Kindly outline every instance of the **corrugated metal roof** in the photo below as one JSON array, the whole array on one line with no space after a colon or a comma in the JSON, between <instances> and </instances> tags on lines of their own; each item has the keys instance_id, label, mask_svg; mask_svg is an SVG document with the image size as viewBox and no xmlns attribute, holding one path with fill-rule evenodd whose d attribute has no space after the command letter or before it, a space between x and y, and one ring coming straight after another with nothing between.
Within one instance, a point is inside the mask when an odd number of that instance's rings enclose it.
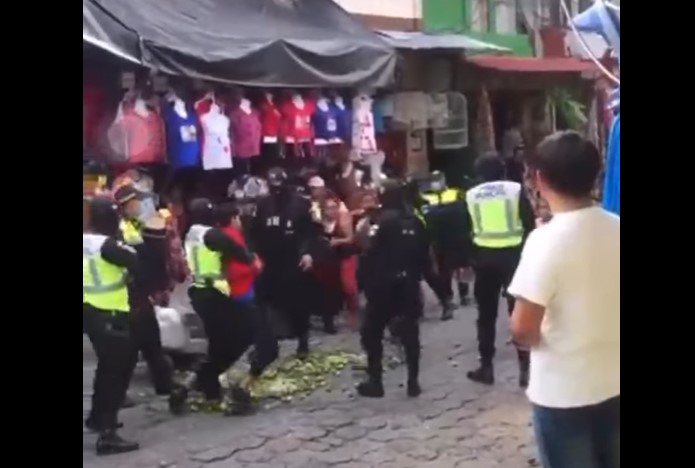
<instances>
[{"instance_id":1,"label":"corrugated metal roof","mask_svg":"<svg viewBox=\"0 0 695 468\"><path fill-rule=\"evenodd\" d=\"M500 71L515 72L555 73L570 72L580 73L594 71L598 70L595 64L590 61L585 61L574 58L544 58L530 57L508 56L482 55L479 55L467 58L467 61L477 66Z\"/></svg>"},{"instance_id":2,"label":"corrugated metal roof","mask_svg":"<svg viewBox=\"0 0 695 468\"><path fill-rule=\"evenodd\" d=\"M494 52L511 52L506 48L472 38L462 34L429 33L421 32L412 32L388 30L378 30L377 33L384 37L389 44L398 49L419 50L430 50L434 49L447 50L479 51Z\"/></svg>"}]
</instances>

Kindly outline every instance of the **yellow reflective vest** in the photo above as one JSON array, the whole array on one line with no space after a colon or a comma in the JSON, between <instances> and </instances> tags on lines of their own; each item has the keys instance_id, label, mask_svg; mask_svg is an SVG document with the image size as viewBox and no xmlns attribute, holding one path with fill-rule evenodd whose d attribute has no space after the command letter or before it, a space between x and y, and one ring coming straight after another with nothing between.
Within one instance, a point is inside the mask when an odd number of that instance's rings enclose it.
<instances>
[{"instance_id":1,"label":"yellow reflective vest","mask_svg":"<svg viewBox=\"0 0 695 468\"><path fill-rule=\"evenodd\" d=\"M126 269L112 264L104 260L101 256L101 248L108 237L95 234L83 234L83 302L96 308L108 311L129 312L129 298L126 283Z\"/></svg>"},{"instance_id":2,"label":"yellow reflective vest","mask_svg":"<svg viewBox=\"0 0 695 468\"><path fill-rule=\"evenodd\" d=\"M222 272L222 257L220 253L211 250L205 246L204 237L210 227L199 225L193 225L187 234L184 242L187 262L193 278L193 286L202 288L211 286L218 290L224 294L229 296L229 289L228 284Z\"/></svg>"},{"instance_id":3,"label":"yellow reflective vest","mask_svg":"<svg viewBox=\"0 0 695 468\"><path fill-rule=\"evenodd\" d=\"M474 236L473 241L476 246L487 248L506 248L520 246L523 240L523 226L521 222L519 210L519 202L522 191L521 184L509 181L496 181L481 184L468 191L466 195L466 203L472 219Z\"/></svg>"}]
</instances>

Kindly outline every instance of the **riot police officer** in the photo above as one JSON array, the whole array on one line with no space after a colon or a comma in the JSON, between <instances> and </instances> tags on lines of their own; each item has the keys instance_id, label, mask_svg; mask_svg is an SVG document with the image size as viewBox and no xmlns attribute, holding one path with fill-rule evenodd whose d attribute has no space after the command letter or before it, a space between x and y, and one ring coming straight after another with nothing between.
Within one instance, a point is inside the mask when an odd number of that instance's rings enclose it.
<instances>
[{"instance_id":1,"label":"riot police officer","mask_svg":"<svg viewBox=\"0 0 695 468\"><path fill-rule=\"evenodd\" d=\"M367 310L361 333L361 341L367 355L367 380L359 384L357 388L359 394L366 397L382 397L384 393L382 374L383 337L385 328L390 321L396 319L397 333L404 348L408 372L407 392L410 397L417 397L421 392L419 381L420 343L419 338L419 322L423 306L420 293L420 281L429 261L429 242L424 226L407 207L401 184L395 181L388 181L383 184L382 209L370 224L367 245L363 245L365 252L363 256L362 280L367 300Z\"/></svg>"},{"instance_id":2,"label":"riot police officer","mask_svg":"<svg viewBox=\"0 0 695 468\"><path fill-rule=\"evenodd\" d=\"M441 320L449 320L453 318L453 313L456 309L453 300L452 282L455 270L469 266L471 251L469 236L469 219L463 194L459 189L447 187L444 175L440 172L436 171L419 183L419 195L416 199L415 208L420 218L424 223L432 244L436 261L436 270L430 270L425 273L426 280L437 296L443 308ZM463 286L460 291L463 303L467 290Z\"/></svg>"},{"instance_id":3,"label":"riot police officer","mask_svg":"<svg viewBox=\"0 0 695 468\"><path fill-rule=\"evenodd\" d=\"M259 278L257 293L261 304L283 313L291 328L292 334L298 339L297 352L298 357L305 357L309 351L309 331L311 308L311 278L309 271L313 265L314 250L320 237L319 227L312 221L310 210L310 201L298 193L295 187L287 184L287 174L281 167L270 168L268 175L269 194L258 202L251 228L251 238L254 242L256 251L266 265Z\"/></svg>"},{"instance_id":4,"label":"riot police officer","mask_svg":"<svg viewBox=\"0 0 695 468\"><path fill-rule=\"evenodd\" d=\"M504 160L494 153L481 156L476 162L476 171L481 183L467 192L466 201L472 224L471 236L474 247L474 268L475 274L474 293L478 308L477 330L480 366L467 374L468 378L476 382L490 385L494 383L493 360L495 352L495 341L499 299L511 280L519 260L524 239L536 225L533 209L520 183L504 180L505 170ZM519 349L517 353L520 367L519 386L524 387L528 384L529 356L527 351ZM508 310L511 315L514 304L513 298L507 296Z\"/></svg>"},{"instance_id":5,"label":"riot police officer","mask_svg":"<svg viewBox=\"0 0 695 468\"><path fill-rule=\"evenodd\" d=\"M113 201L106 197L95 197L89 204L90 230L83 234L83 326L94 348L97 359L91 410L85 424L90 429L99 433L96 449L98 456L138 450L139 444L121 438L117 433L118 423L117 414L125 396L136 361L137 351L130 330L129 317L131 308L126 280L127 274L137 273L138 259L133 249L116 240L118 232L118 215Z\"/></svg>"}]
</instances>

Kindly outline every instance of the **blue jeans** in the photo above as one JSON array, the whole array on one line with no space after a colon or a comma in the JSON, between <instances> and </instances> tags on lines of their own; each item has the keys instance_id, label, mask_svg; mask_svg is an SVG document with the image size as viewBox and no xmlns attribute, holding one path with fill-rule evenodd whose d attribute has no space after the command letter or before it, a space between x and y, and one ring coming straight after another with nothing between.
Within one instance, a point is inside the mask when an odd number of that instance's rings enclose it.
<instances>
[{"instance_id":1,"label":"blue jeans","mask_svg":"<svg viewBox=\"0 0 695 468\"><path fill-rule=\"evenodd\" d=\"M551 408L533 405L533 425L543 468L620 468L620 395L595 405L572 408Z\"/></svg>"}]
</instances>

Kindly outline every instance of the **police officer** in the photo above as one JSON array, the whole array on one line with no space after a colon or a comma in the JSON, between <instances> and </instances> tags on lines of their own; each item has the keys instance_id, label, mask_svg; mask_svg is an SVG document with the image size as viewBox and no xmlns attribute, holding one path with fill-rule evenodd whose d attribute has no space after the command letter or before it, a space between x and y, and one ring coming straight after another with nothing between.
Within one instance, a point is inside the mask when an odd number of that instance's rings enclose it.
<instances>
[{"instance_id":1,"label":"police officer","mask_svg":"<svg viewBox=\"0 0 695 468\"><path fill-rule=\"evenodd\" d=\"M160 331L153 304L153 299L156 293L168 289L169 285L166 263L167 254L166 233L166 222L153 205L141 202L142 194L131 185L123 185L115 191L114 196L122 216L119 227L122 239L136 251L141 263L140 274L133 277L129 285L132 314L133 337L148 367L155 391L159 395L169 395L174 385L172 364L162 348Z\"/></svg>"},{"instance_id":2,"label":"police officer","mask_svg":"<svg viewBox=\"0 0 695 468\"><path fill-rule=\"evenodd\" d=\"M89 202L90 228L83 236L83 324L97 356L97 367L95 372L91 411L85 423L86 427L99 433L96 448L98 456L138 450L139 444L121 438L117 433L118 424L117 415L121 404L125 396L135 364L137 352L131 336L129 323L130 307L126 278L127 274L138 272L138 258L133 250L115 239L118 233L118 215L112 199L105 197L96 197Z\"/></svg>"},{"instance_id":3,"label":"police officer","mask_svg":"<svg viewBox=\"0 0 695 468\"><path fill-rule=\"evenodd\" d=\"M320 227L313 222L310 212L310 201L298 193L296 188L286 183L287 175L283 169L276 167L270 169L268 173L269 194L258 202L256 213L251 228L251 238L255 243L256 251L265 263L264 269L259 279L258 296L262 304L284 313L292 329L293 335L298 339L297 354L300 358L306 357L309 351L308 341L312 299L311 300L312 279L309 273L313 265L313 255L320 238Z\"/></svg>"},{"instance_id":4,"label":"police officer","mask_svg":"<svg viewBox=\"0 0 695 468\"><path fill-rule=\"evenodd\" d=\"M463 193L459 189L447 187L445 177L441 172L435 171L420 184L420 192L415 207L420 219L424 222L433 247L437 268L426 272L425 279L438 297L443 307L442 320L451 320L456 307L453 302L452 282L455 271L460 268L469 266L470 258L470 251L468 217ZM463 303L468 291L462 287L460 292L465 296L461 298Z\"/></svg>"},{"instance_id":5,"label":"police officer","mask_svg":"<svg viewBox=\"0 0 695 468\"><path fill-rule=\"evenodd\" d=\"M467 192L466 201L471 218L472 228L471 235L474 246L474 268L475 274L474 295L478 305L477 331L480 363L478 368L467 373L468 378L476 382L490 385L494 383L493 359L495 352L496 323L498 312L499 299L511 280L519 260L524 239L534 227L535 221L531 205L520 183L504 180L505 169L504 160L494 153L481 156L476 162L476 171L481 183ZM528 382L529 352L517 349L520 370L519 385L525 387ZM507 297L508 310L511 315L514 303L512 297Z\"/></svg>"},{"instance_id":6,"label":"police officer","mask_svg":"<svg viewBox=\"0 0 695 468\"><path fill-rule=\"evenodd\" d=\"M190 203L190 217L192 225L185 237L186 256L193 279L189 294L193 308L202 320L208 339L208 354L205 361L196 371L195 384L208 401L216 401L222 398L219 376L238 360L251 345L255 345L249 376L231 390L232 403L231 414L245 414L251 410L250 386L268 365L277 357L278 351L277 343L260 316L261 312L255 306L255 301L244 298L230 298L230 286L223 273L225 266L229 260L250 266L258 265L258 259L242 245L236 242L218 227L218 215L210 200L199 198ZM179 413L183 411L188 389L174 390L176 402L174 412ZM222 224L227 226L233 217L238 219L238 211L232 212L227 209Z\"/></svg>"},{"instance_id":7,"label":"police officer","mask_svg":"<svg viewBox=\"0 0 695 468\"><path fill-rule=\"evenodd\" d=\"M420 342L419 337L419 321L422 311L422 303L420 293L420 282L429 260L429 241L424 226L407 207L401 184L395 181L385 181L383 187L381 211L369 228L368 245L363 245L365 252L363 258L363 283L367 300L367 310L361 333L361 341L367 355L367 380L359 384L357 388L359 394L366 397L383 397L384 391L382 380L383 335L386 326L393 319L397 319L398 335L405 351L408 377L407 384L407 395L417 397L421 392L419 381Z\"/></svg>"}]
</instances>

